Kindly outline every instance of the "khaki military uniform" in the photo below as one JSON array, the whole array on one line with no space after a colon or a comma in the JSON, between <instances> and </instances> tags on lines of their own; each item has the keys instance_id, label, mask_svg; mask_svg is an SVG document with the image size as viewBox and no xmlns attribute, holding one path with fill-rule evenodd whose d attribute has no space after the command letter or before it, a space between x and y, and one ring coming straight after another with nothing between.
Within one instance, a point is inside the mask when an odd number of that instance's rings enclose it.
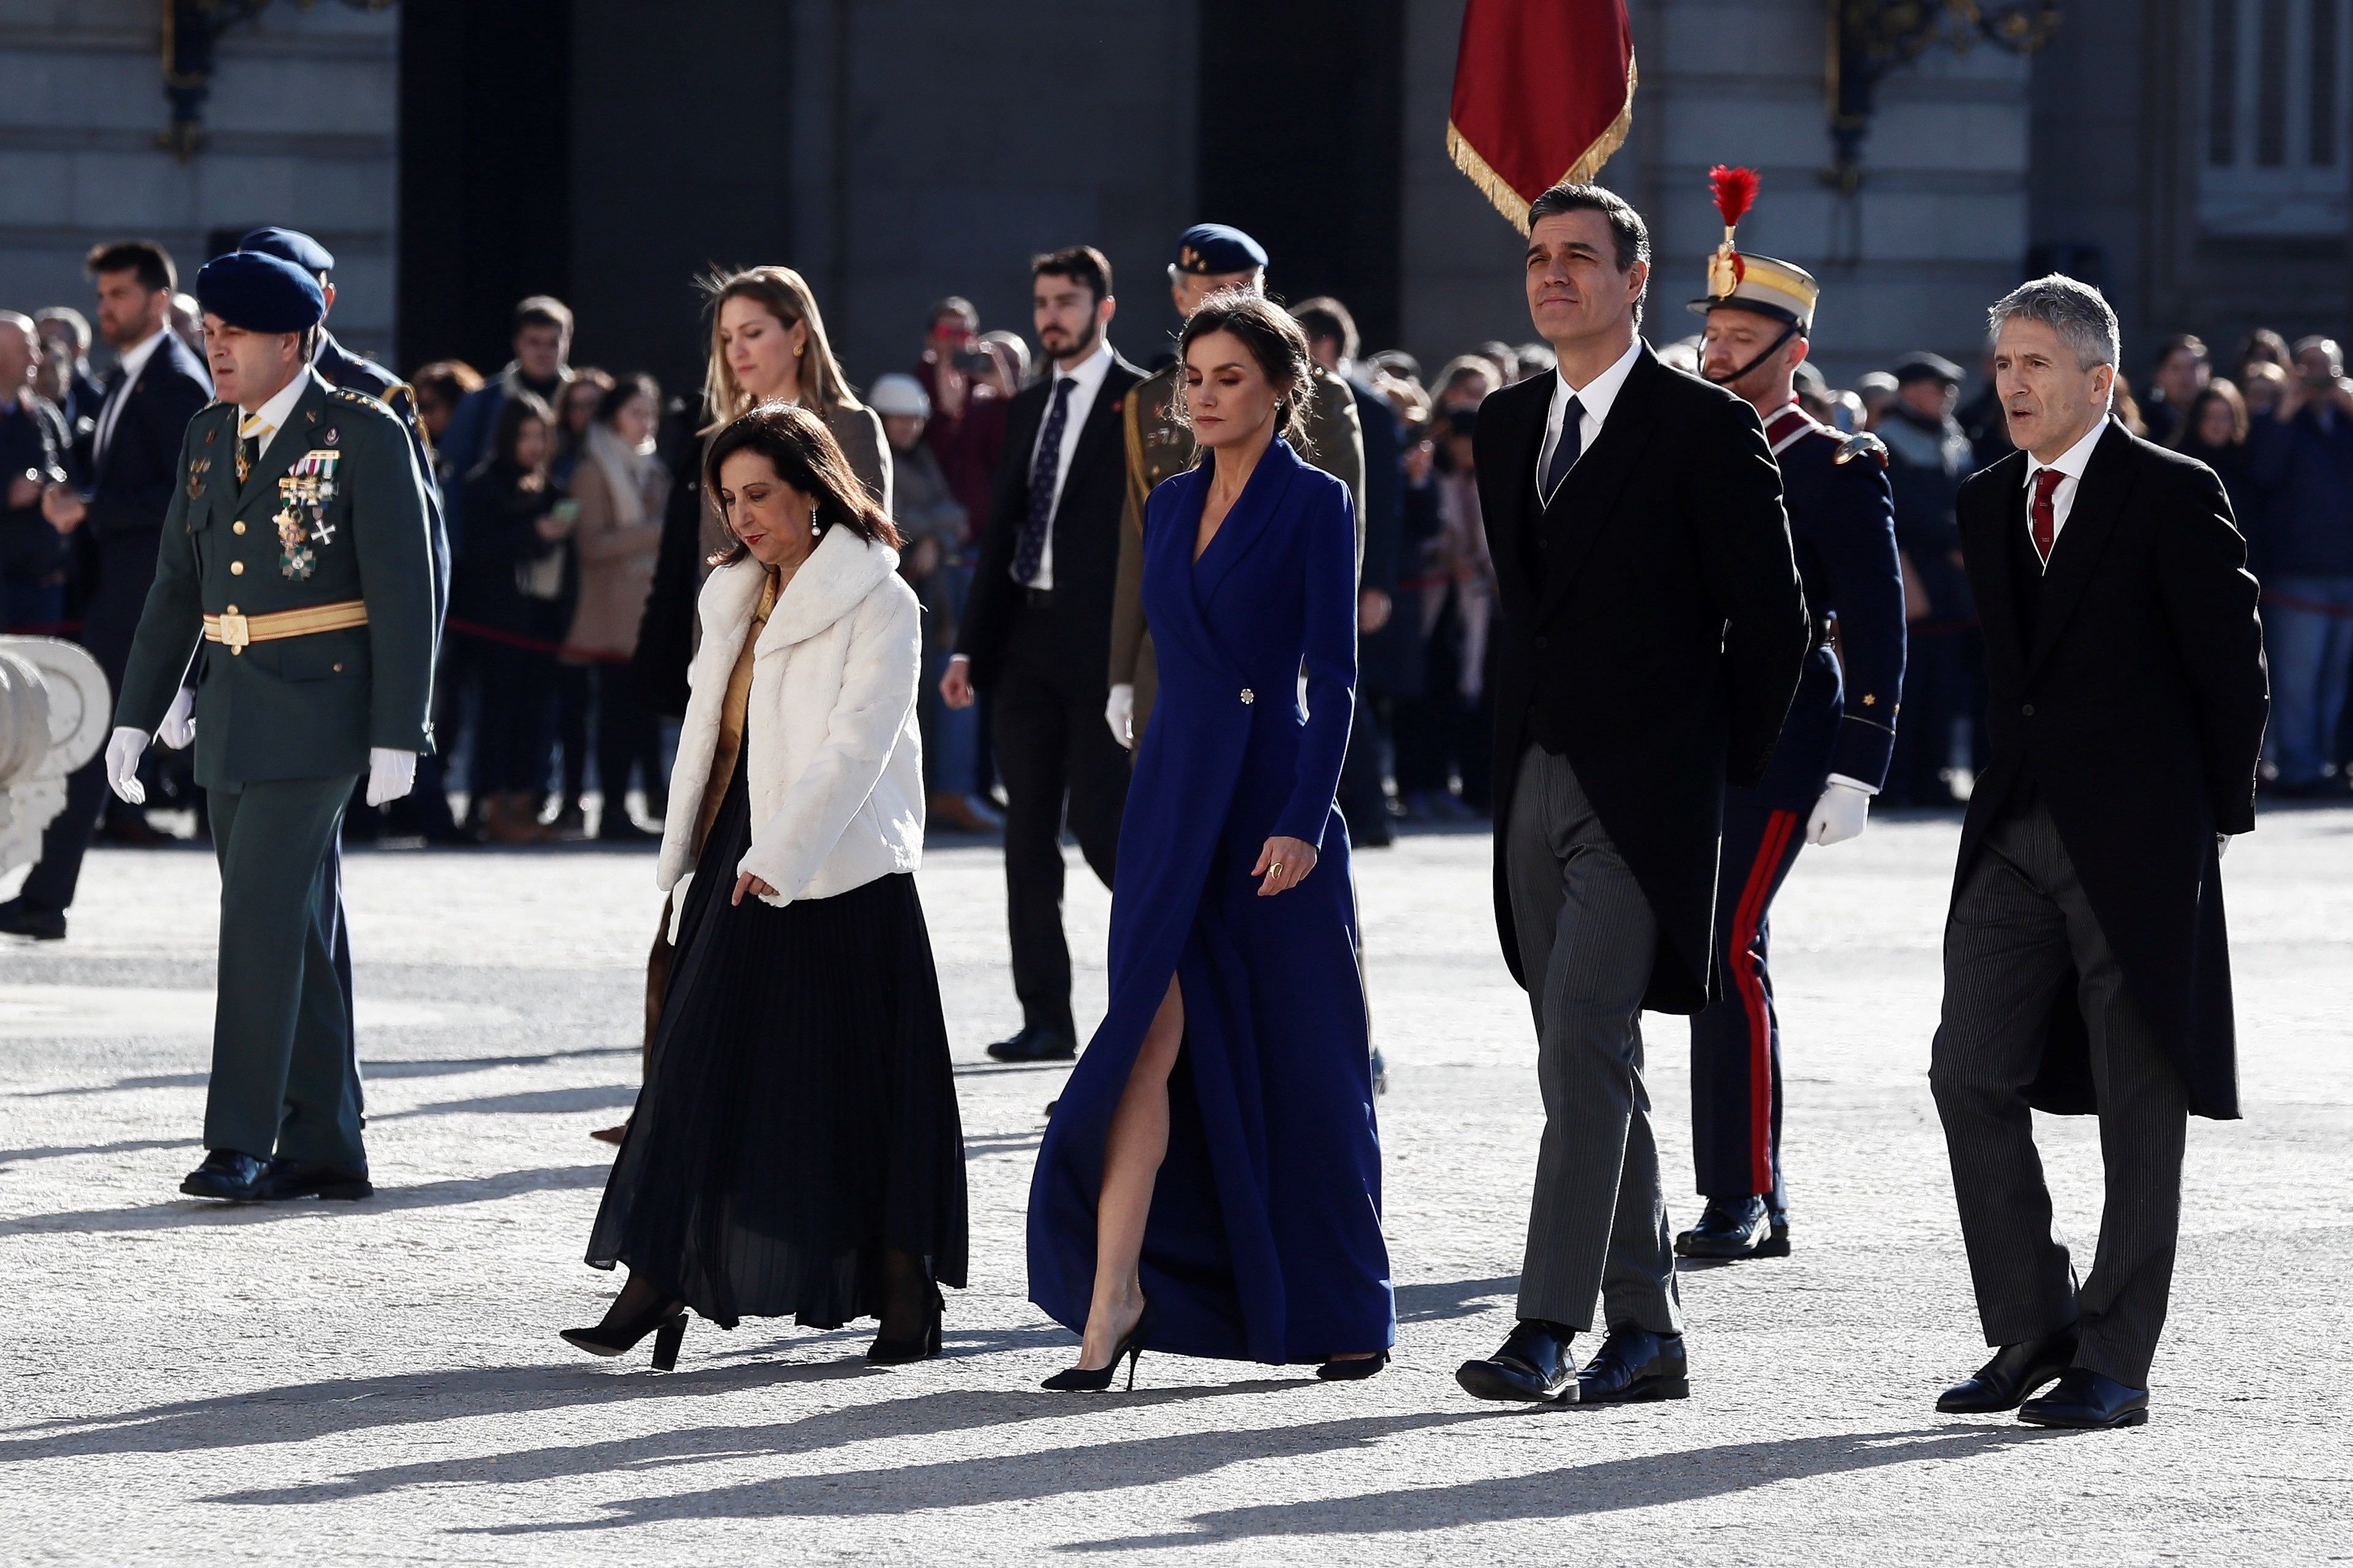
<instances>
[{"instance_id":1,"label":"khaki military uniform","mask_svg":"<svg viewBox=\"0 0 2353 1568\"><path fill-rule=\"evenodd\" d=\"M1156 694L1156 666L1142 605L1143 524L1149 495L1157 485L1193 466L1197 449L1190 432L1176 419L1173 406L1182 369L1180 361L1161 369L1132 389L1124 416L1129 483L1123 515L1109 664L1109 684L1134 687L1134 733L1140 739ZM1365 544L1363 438L1354 395L1344 380L1316 365L1313 397L1307 412L1308 449L1300 456L1349 486L1355 516L1357 567L1361 575Z\"/></svg>"},{"instance_id":2,"label":"khaki military uniform","mask_svg":"<svg viewBox=\"0 0 2353 1568\"><path fill-rule=\"evenodd\" d=\"M131 650L114 723L153 735L195 658L195 776L206 786L222 880L216 1036L205 1135L206 1148L314 1162L364 1175L354 1035L336 959L348 949L332 858L344 806L375 747L421 753L431 746L428 715L436 632L436 574L426 494L402 422L375 397L334 387L306 368L307 386L241 484L237 474L240 410L218 401L194 416L183 439L179 481L164 525L156 572Z\"/></svg>"}]
</instances>

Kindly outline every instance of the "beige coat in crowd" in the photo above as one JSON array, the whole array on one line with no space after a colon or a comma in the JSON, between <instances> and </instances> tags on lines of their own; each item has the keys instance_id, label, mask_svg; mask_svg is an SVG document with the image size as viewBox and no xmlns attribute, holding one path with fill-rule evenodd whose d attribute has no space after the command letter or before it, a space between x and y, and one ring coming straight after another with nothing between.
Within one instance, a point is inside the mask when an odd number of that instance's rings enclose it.
<instances>
[{"instance_id":1,"label":"beige coat in crowd","mask_svg":"<svg viewBox=\"0 0 2353 1568\"><path fill-rule=\"evenodd\" d=\"M659 550L664 509L670 486L670 472L657 457L638 458L633 465L643 475L635 495L617 494L610 463L592 446L576 466L568 493L580 506L574 535L579 588L576 611L566 642L568 648L624 659L633 655ZM619 447L619 439L601 425L591 433Z\"/></svg>"}]
</instances>

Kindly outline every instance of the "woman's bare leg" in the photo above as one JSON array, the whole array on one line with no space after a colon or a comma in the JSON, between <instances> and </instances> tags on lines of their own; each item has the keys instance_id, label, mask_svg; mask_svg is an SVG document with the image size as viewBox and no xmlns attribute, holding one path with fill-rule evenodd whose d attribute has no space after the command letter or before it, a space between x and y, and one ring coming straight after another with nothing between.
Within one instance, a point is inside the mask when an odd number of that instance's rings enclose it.
<instances>
[{"instance_id":1,"label":"woman's bare leg","mask_svg":"<svg viewBox=\"0 0 2353 1568\"><path fill-rule=\"evenodd\" d=\"M1141 1247L1158 1169L1166 1155L1169 1134L1168 1082L1184 1035L1183 1002L1174 975L1142 1045L1106 1136L1103 1175L1098 1203L1097 1271L1079 1365L1090 1369L1108 1366L1121 1340L1133 1329L1145 1307L1138 1272Z\"/></svg>"}]
</instances>

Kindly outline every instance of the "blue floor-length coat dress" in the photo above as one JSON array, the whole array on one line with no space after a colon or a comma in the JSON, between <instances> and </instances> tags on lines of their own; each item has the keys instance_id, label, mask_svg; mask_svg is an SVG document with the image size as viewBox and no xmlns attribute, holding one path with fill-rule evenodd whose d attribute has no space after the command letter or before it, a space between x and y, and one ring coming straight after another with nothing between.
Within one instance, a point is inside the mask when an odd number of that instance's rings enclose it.
<instances>
[{"instance_id":1,"label":"blue floor-length coat dress","mask_svg":"<svg viewBox=\"0 0 2353 1568\"><path fill-rule=\"evenodd\" d=\"M1065 1087L1041 1144L1028 1216L1030 1299L1066 1328L1083 1330L1093 1289L1097 1205L1108 1127L1172 973L1179 977L1187 1022L1171 1086L1171 1142L1153 1197L1140 1267L1155 1351L1283 1364L1388 1349L1394 1338L1394 1308L1380 1217L1379 1158L1345 827L1334 802L1352 719L1357 611L1349 491L1274 441L1198 563L1192 555L1213 465L1208 461L1158 486L1146 507L1144 602L1159 658L1160 695L1140 745L1123 825L1110 929L1108 1014ZM1298 887L1264 899L1250 873L1266 839L1280 835L1318 846L1320 862Z\"/></svg>"}]
</instances>

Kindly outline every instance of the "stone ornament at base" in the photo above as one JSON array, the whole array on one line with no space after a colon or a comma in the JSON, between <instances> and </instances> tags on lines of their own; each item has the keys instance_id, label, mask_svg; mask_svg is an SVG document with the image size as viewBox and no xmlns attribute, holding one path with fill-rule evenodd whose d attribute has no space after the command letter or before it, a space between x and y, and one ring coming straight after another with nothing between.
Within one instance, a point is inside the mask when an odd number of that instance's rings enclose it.
<instances>
[{"instance_id":1,"label":"stone ornament at base","mask_svg":"<svg viewBox=\"0 0 2353 1568\"><path fill-rule=\"evenodd\" d=\"M39 857L43 831L66 805L66 777L96 755L108 732L112 703L108 682L96 659L79 645L47 637L0 637L0 874L31 863Z\"/></svg>"}]
</instances>

